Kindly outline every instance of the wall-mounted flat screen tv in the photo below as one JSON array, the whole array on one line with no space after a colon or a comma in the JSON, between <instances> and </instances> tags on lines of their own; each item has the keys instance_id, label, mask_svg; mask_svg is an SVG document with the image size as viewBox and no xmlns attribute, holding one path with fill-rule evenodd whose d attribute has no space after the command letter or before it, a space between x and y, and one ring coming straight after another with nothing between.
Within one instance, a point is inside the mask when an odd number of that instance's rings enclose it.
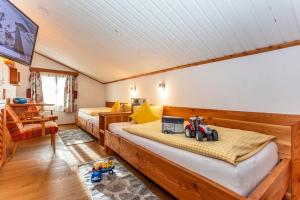
<instances>
[{"instance_id":1,"label":"wall-mounted flat screen tv","mask_svg":"<svg viewBox=\"0 0 300 200\"><path fill-rule=\"evenodd\" d=\"M26 16L26 15L10 2L7 0L0 0L0 55L8 59L27 65L31 65L33 53L38 31L39 26Z\"/></svg>"}]
</instances>

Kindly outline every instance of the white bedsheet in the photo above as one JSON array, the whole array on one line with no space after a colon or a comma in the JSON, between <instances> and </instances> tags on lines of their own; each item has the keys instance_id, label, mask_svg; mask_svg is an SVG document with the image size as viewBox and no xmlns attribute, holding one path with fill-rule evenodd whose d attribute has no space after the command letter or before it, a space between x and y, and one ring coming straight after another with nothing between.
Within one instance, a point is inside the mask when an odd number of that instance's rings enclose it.
<instances>
[{"instance_id":1,"label":"white bedsheet","mask_svg":"<svg viewBox=\"0 0 300 200\"><path fill-rule=\"evenodd\" d=\"M84 112L78 111L78 117L79 117L85 120L86 121L87 121L96 125L97 126L99 126L99 116L93 116L88 114Z\"/></svg>"},{"instance_id":2,"label":"white bedsheet","mask_svg":"<svg viewBox=\"0 0 300 200\"><path fill-rule=\"evenodd\" d=\"M278 162L278 152L277 145L273 142L270 143L259 152L250 158L242 162L235 166L223 161L208 157L196 154L183 150L169 146L164 144L131 134L123 130L122 128L131 124L131 122L122 122L120 123L115 123L109 124L109 130L114 133L147 149L194 172L206 177L243 196L247 196L272 169Z\"/></svg>"}]
</instances>

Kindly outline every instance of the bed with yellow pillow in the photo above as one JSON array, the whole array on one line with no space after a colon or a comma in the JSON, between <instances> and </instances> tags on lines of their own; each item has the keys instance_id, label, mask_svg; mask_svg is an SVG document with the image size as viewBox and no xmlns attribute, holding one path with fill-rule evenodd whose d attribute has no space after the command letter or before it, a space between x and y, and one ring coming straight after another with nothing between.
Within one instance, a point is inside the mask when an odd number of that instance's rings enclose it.
<instances>
[{"instance_id":1,"label":"bed with yellow pillow","mask_svg":"<svg viewBox=\"0 0 300 200\"><path fill-rule=\"evenodd\" d=\"M278 149L273 140L275 136L262 134L258 132L227 128L211 125L211 127L217 130L219 134L219 141L215 142L201 142L197 141L193 138L186 138L184 134L165 134L161 133L161 129L162 125L160 112L146 103L140 107L131 115L132 121L126 122L113 123L109 124L108 129L113 134L130 142L138 145L157 155L162 157L211 180L245 197L249 195L263 178L278 164Z\"/></svg>"},{"instance_id":2,"label":"bed with yellow pillow","mask_svg":"<svg viewBox=\"0 0 300 200\"><path fill-rule=\"evenodd\" d=\"M131 111L131 104L121 103L117 100L112 107L103 107L83 108L79 108L77 113L76 120L76 125L87 131L89 133L99 139L99 113L103 113L120 112L127 112Z\"/></svg>"}]
</instances>

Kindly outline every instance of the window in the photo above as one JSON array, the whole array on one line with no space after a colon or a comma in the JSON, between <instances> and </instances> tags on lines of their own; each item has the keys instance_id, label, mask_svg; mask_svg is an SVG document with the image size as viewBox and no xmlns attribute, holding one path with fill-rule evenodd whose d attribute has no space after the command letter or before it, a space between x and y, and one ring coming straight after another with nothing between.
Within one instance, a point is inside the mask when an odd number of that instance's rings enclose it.
<instances>
[{"instance_id":1,"label":"window","mask_svg":"<svg viewBox=\"0 0 300 200\"><path fill-rule=\"evenodd\" d=\"M64 75L55 74L45 73L41 73L42 86L44 101L44 103L49 104L54 104L55 106L55 110L58 111L63 111L64 105L65 86L66 80L66 76Z\"/></svg>"}]
</instances>

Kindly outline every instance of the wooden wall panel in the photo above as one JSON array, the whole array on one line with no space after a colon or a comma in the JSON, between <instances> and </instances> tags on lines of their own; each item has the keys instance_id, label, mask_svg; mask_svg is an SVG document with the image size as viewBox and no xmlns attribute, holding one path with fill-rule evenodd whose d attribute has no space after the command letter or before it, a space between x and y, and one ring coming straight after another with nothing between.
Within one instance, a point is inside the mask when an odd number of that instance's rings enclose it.
<instances>
[{"instance_id":1,"label":"wooden wall panel","mask_svg":"<svg viewBox=\"0 0 300 200\"><path fill-rule=\"evenodd\" d=\"M191 116L206 116L219 118L223 118L237 120L255 122L269 124L279 125L290 126L294 124L299 121L300 121L300 115L285 114L269 113L250 112L238 111L218 110L210 109L194 108L182 107L164 106L164 114L167 115L173 115L185 117L185 119L187 119Z\"/></svg>"},{"instance_id":2,"label":"wooden wall panel","mask_svg":"<svg viewBox=\"0 0 300 200\"><path fill-rule=\"evenodd\" d=\"M277 139L289 142L291 141L291 129L289 126L285 126L269 124L253 122L245 121L235 120L220 118L207 117L206 119L205 117L205 122L209 124L214 125L231 128L246 130L250 131L254 131L266 134L274 135Z\"/></svg>"},{"instance_id":3,"label":"wooden wall panel","mask_svg":"<svg viewBox=\"0 0 300 200\"><path fill-rule=\"evenodd\" d=\"M112 107L113 106L115 102L106 102L105 105L107 107Z\"/></svg>"},{"instance_id":4,"label":"wooden wall panel","mask_svg":"<svg viewBox=\"0 0 300 200\"><path fill-rule=\"evenodd\" d=\"M209 124L214 125L225 127L258 132L266 134L273 135L277 138L273 141L275 141L278 147L279 151L279 155L281 159L286 158L291 158L291 125L297 123L300 119L300 115L292 115L284 114L268 113L248 112L238 111L218 110L208 109L194 108L180 107L164 106L164 115L178 116L182 116L187 120L192 116L202 116L205 118L205 122Z\"/></svg>"},{"instance_id":5,"label":"wooden wall panel","mask_svg":"<svg viewBox=\"0 0 300 200\"><path fill-rule=\"evenodd\" d=\"M112 107L113 106L115 102L106 102L105 105L107 107ZM125 103L120 103L123 104L127 104Z\"/></svg>"}]
</instances>

